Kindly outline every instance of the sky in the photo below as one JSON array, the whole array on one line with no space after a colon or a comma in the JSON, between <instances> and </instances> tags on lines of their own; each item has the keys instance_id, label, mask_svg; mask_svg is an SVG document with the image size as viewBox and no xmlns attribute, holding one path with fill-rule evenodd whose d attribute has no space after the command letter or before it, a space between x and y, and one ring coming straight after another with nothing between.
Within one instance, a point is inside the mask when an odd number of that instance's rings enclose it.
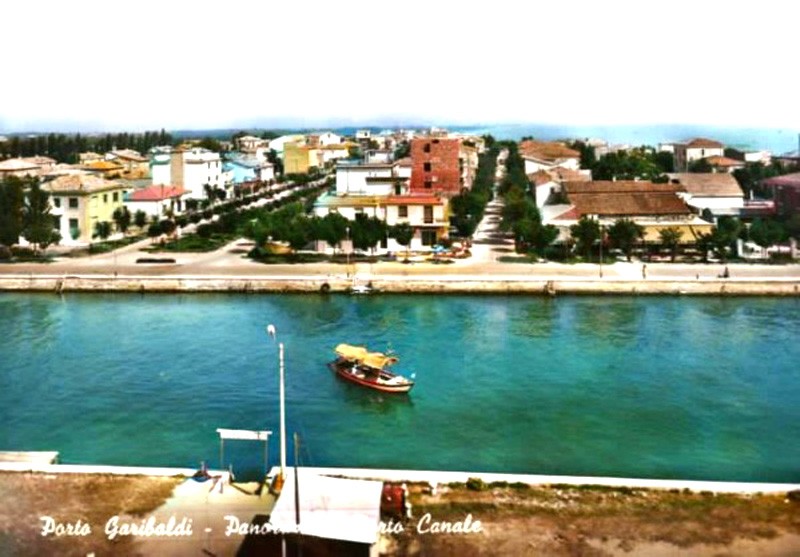
<instances>
[{"instance_id":1,"label":"sky","mask_svg":"<svg viewBox=\"0 0 800 557\"><path fill-rule=\"evenodd\" d=\"M266 127L309 127L361 125L530 123L572 125L696 124L800 129L797 59L800 3L768 0L758 2L698 0L684 1L571 0L564 2L406 0L402 2L313 0L276 2L228 0L217 2L171 0L128 2L77 0L28 0L4 4L0 40L4 71L0 91L0 133L20 131L100 131Z\"/></svg>"}]
</instances>

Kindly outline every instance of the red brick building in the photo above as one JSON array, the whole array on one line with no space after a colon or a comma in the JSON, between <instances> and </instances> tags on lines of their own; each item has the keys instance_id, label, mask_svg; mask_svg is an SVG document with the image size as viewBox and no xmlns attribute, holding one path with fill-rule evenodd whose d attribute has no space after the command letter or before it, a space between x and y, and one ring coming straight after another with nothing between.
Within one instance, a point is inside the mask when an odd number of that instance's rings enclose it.
<instances>
[{"instance_id":1,"label":"red brick building","mask_svg":"<svg viewBox=\"0 0 800 557\"><path fill-rule=\"evenodd\" d=\"M447 197L451 197L460 194L463 188L471 188L471 183L467 183L463 178L463 168L466 163L462 156L462 140L457 138L447 138L427 137L423 138L414 138L411 142L412 171L409 191L413 194L426 193L439 193Z\"/></svg>"}]
</instances>

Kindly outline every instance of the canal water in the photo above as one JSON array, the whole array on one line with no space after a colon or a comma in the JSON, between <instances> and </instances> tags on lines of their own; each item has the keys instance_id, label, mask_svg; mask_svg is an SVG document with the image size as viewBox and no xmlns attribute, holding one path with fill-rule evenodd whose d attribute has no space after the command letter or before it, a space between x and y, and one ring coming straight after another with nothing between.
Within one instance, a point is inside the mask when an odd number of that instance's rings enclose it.
<instances>
[{"instance_id":1,"label":"canal water","mask_svg":"<svg viewBox=\"0 0 800 557\"><path fill-rule=\"evenodd\" d=\"M300 462L306 465L430 469L758 481L800 482L800 301L779 298L406 296L225 295L1 294L0 299L0 450L59 450L63 462L196 467L201 460L218 465L217 427L278 430L278 350L264 328L273 323L286 350L287 417L289 432L301 435ZM411 396L382 395L342 382L325 367L339 342L365 344L374 350L394 349L402 358L396 370L417 376ZM261 466L262 448L240 440L225 445L237 471L252 472ZM277 437L269 445L271 465L277 463Z\"/></svg>"}]
</instances>

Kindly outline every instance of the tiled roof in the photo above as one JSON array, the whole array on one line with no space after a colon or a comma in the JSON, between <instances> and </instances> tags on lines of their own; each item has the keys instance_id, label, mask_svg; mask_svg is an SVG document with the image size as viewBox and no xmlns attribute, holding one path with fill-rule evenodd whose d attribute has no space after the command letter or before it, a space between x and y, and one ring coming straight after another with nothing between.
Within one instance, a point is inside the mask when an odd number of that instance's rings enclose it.
<instances>
[{"instance_id":1,"label":"tiled roof","mask_svg":"<svg viewBox=\"0 0 800 557\"><path fill-rule=\"evenodd\" d=\"M543 170L538 171L533 173L528 174L527 176L530 182L536 186L543 185L554 181L554 178L547 172Z\"/></svg>"},{"instance_id":2,"label":"tiled roof","mask_svg":"<svg viewBox=\"0 0 800 557\"><path fill-rule=\"evenodd\" d=\"M737 160L722 156L715 156L708 157L706 158L707 162L713 166L722 167L742 167L745 165L744 161Z\"/></svg>"},{"instance_id":3,"label":"tiled roof","mask_svg":"<svg viewBox=\"0 0 800 557\"><path fill-rule=\"evenodd\" d=\"M43 184L42 189L54 193L92 193L116 189L123 189L123 186L116 182L106 180L98 176L85 174L69 175L61 176Z\"/></svg>"},{"instance_id":4,"label":"tiled roof","mask_svg":"<svg viewBox=\"0 0 800 557\"><path fill-rule=\"evenodd\" d=\"M647 181L568 181L564 185L568 193L672 193L685 190L682 185L670 183L654 183Z\"/></svg>"},{"instance_id":5,"label":"tiled roof","mask_svg":"<svg viewBox=\"0 0 800 557\"><path fill-rule=\"evenodd\" d=\"M519 151L522 156L528 156L547 161L556 161L560 159L575 158L580 158L580 153L559 142L543 142L531 140L526 140L521 143L519 147Z\"/></svg>"},{"instance_id":6,"label":"tiled roof","mask_svg":"<svg viewBox=\"0 0 800 557\"><path fill-rule=\"evenodd\" d=\"M782 176L774 177L763 181L763 185L774 186L787 186L795 188L800 188L800 172L796 173L788 174Z\"/></svg>"},{"instance_id":7,"label":"tiled roof","mask_svg":"<svg viewBox=\"0 0 800 557\"><path fill-rule=\"evenodd\" d=\"M34 170L38 170L39 166L30 162L24 160L22 159L16 158L5 160L0 162L0 171L12 172L13 171Z\"/></svg>"},{"instance_id":8,"label":"tiled roof","mask_svg":"<svg viewBox=\"0 0 800 557\"><path fill-rule=\"evenodd\" d=\"M25 157L21 160L34 164L42 166L43 165L55 165L57 161L52 158L44 156L35 156L31 157Z\"/></svg>"},{"instance_id":9,"label":"tiled roof","mask_svg":"<svg viewBox=\"0 0 800 557\"><path fill-rule=\"evenodd\" d=\"M128 200L137 202L158 201L179 197L187 192L181 186L166 186L154 185L133 192Z\"/></svg>"},{"instance_id":10,"label":"tiled roof","mask_svg":"<svg viewBox=\"0 0 800 557\"><path fill-rule=\"evenodd\" d=\"M705 138L696 138L687 142L686 146L690 148L722 148L725 146L723 144L717 141Z\"/></svg>"},{"instance_id":11,"label":"tiled roof","mask_svg":"<svg viewBox=\"0 0 800 557\"><path fill-rule=\"evenodd\" d=\"M136 162L147 162L148 158L143 156L138 152L134 150L128 149L118 150L111 151L112 155L119 158Z\"/></svg>"},{"instance_id":12,"label":"tiled roof","mask_svg":"<svg viewBox=\"0 0 800 557\"><path fill-rule=\"evenodd\" d=\"M696 196L724 197L737 196L743 196L743 192L735 177L730 174L724 173L672 173L668 174L670 180L679 184L689 193Z\"/></svg>"},{"instance_id":13,"label":"tiled roof","mask_svg":"<svg viewBox=\"0 0 800 557\"><path fill-rule=\"evenodd\" d=\"M691 210L677 194L681 187L674 184L656 184L649 182L602 182L569 182L564 185L569 200L572 204L577 215L594 215L628 217L658 215L691 215Z\"/></svg>"}]
</instances>

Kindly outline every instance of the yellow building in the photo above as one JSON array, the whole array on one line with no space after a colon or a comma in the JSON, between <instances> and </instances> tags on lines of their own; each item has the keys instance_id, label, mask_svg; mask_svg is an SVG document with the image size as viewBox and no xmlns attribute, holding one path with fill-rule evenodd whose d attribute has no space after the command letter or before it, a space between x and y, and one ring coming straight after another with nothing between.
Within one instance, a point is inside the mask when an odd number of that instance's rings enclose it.
<instances>
[{"instance_id":1,"label":"yellow building","mask_svg":"<svg viewBox=\"0 0 800 557\"><path fill-rule=\"evenodd\" d=\"M311 168L315 168L320 166L320 153L319 149L302 144L298 142L293 142L284 144L284 174L307 174Z\"/></svg>"},{"instance_id":2,"label":"yellow building","mask_svg":"<svg viewBox=\"0 0 800 557\"><path fill-rule=\"evenodd\" d=\"M62 236L62 243L67 244L76 242L81 243L92 242L97 222L108 222L113 224L113 212L123 206L124 186L116 182L106 180L98 176L82 174L62 176L43 184L41 188L51 194L52 214L56 220L58 229Z\"/></svg>"}]
</instances>

